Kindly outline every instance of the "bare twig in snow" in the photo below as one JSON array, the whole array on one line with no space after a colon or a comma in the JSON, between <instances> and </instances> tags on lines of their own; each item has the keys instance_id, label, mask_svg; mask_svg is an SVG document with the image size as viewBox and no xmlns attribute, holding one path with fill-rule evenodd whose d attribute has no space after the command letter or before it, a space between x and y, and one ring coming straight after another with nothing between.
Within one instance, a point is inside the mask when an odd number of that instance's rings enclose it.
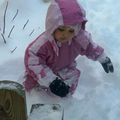
<instances>
[{"instance_id":1,"label":"bare twig in snow","mask_svg":"<svg viewBox=\"0 0 120 120\"><path fill-rule=\"evenodd\" d=\"M23 30L24 30L29 21L29 18L25 24L24 23Z\"/></svg>"},{"instance_id":2,"label":"bare twig in snow","mask_svg":"<svg viewBox=\"0 0 120 120\"><path fill-rule=\"evenodd\" d=\"M10 31L8 37L9 38L15 26L14 24Z\"/></svg>"},{"instance_id":3,"label":"bare twig in snow","mask_svg":"<svg viewBox=\"0 0 120 120\"><path fill-rule=\"evenodd\" d=\"M2 32L1 35L3 39L5 44L6 44L6 41L4 36Z\"/></svg>"},{"instance_id":4,"label":"bare twig in snow","mask_svg":"<svg viewBox=\"0 0 120 120\"><path fill-rule=\"evenodd\" d=\"M11 53L12 53L17 49L17 45L12 51L11 49Z\"/></svg>"},{"instance_id":5,"label":"bare twig in snow","mask_svg":"<svg viewBox=\"0 0 120 120\"><path fill-rule=\"evenodd\" d=\"M3 30L3 34L5 34L5 30L6 22L6 16L8 5L8 0L7 2L4 14L4 19Z\"/></svg>"},{"instance_id":6,"label":"bare twig in snow","mask_svg":"<svg viewBox=\"0 0 120 120\"><path fill-rule=\"evenodd\" d=\"M31 36L34 32L34 28L31 33L28 35Z\"/></svg>"},{"instance_id":7,"label":"bare twig in snow","mask_svg":"<svg viewBox=\"0 0 120 120\"><path fill-rule=\"evenodd\" d=\"M18 14L19 10L17 9L16 13L11 21L15 21L14 20Z\"/></svg>"},{"instance_id":8,"label":"bare twig in snow","mask_svg":"<svg viewBox=\"0 0 120 120\"><path fill-rule=\"evenodd\" d=\"M48 3L46 2L50 2L50 0L43 0L43 2Z\"/></svg>"},{"instance_id":9,"label":"bare twig in snow","mask_svg":"<svg viewBox=\"0 0 120 120\"><path fill-rule=\"evenodd\" d=\"M63 108L62 116L62 120L64 120L64 110Z\"/></svg>"}]
</instances>

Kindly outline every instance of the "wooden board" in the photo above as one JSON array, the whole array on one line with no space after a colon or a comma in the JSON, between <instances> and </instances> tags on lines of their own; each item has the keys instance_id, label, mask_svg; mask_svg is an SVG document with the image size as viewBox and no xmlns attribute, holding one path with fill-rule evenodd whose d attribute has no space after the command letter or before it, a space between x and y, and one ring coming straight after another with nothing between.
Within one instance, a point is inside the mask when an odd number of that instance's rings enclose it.
<instances>
[{"instance_id":1,"label":"wooden board","mask_svg":"<svg viewBox=\"0 0 120 120\"><path fill-rule=\"evenodd\" d=\"M27 114L26 105L26 101L24 89L22 85L18 83L12 81L4 80L5 81L0 81L0 120L27 120Z\"/></svg>"},{"instance_id":2,"label":"wooden board","mask_svg":"<svg viewBox=\"0 0 120 120\"><path fill-rule=\"evenodd\" d=\"M31 108L31 112L28 120L33 120L35 117L35 120L63 120L64 115L64 111L62 107L58 104L33 104Z\"/></svg>"}]
</instances>

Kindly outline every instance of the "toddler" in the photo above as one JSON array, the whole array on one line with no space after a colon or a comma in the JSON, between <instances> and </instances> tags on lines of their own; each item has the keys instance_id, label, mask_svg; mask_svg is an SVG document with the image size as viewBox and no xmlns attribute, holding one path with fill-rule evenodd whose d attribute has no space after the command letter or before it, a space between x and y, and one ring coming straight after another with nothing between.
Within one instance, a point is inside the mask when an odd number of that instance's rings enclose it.
<instances>
[{"instance_id":1,"label":"toddler","mask_svg":"<svg viewBox=\"0 0 120 120\"><path fill-rule=\"evenodd\" d=\"M46 18L46 31L39 36L27 47L25 54L25 58L26 78L24 84L26 90L29 91L39 85L40 87L44 89L44 88L54 94L60 97L64 97L68 95L69 94L73 94L75 91L79 81L80 74L80 70L77 69L75 60L78 55L82 56L85 55L86 57L95 61L99 61L107 73L112 72L114 71L112 63L109 57L107 57L105 53L103 48L96 44L92 41L91 34L85 30L85 25L87 21L85 13L85 11L82 7L78 2L77 0L52 0L52 1L48 9L47 15Z\"/></svg>"}]
</instances>

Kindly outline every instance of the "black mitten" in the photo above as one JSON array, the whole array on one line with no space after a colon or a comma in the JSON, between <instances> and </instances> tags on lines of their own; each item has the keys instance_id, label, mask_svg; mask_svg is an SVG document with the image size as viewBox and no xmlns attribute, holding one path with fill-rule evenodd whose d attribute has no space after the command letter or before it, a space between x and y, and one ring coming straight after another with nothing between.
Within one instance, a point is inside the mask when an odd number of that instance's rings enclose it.
<instances>
[{"instance_id":1,"label":"black mitten","mask_svg":"<svg viewBox=\"0 0 120 120\"><path fill-rule=\"evenodd\" d=\"M101 64L104 69L106 73L113 72L114 72L114 68L112 63L109 57L105 57L107 58L102 62L101 63Z\"/></svg>"},{"instance_id":2,"label":"black mitten","mask_svg":"<svg viewBox=\"0 0 120 120\"><path fill-rule=\"evenodd\" d=\"M64 97L69 93L69 89L70 87L64 83L61 79L57 78L49 85L49 87L50 89L52 93L53 93L58 96L63 97Z\"/></svg>"}]
</instances>

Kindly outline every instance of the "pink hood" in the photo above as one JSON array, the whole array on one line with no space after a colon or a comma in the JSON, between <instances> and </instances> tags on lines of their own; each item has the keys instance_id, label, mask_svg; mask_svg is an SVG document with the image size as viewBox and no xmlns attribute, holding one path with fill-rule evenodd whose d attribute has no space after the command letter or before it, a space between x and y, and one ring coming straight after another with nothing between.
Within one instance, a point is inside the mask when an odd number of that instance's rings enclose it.
<instances>
[{"instance_id":1,"label":"pink hood","mask_svg":"<svg viewBox=\"0 0 120 120\"><path fill-rule=\"evenodd\" d=\"M46 20L46 26L45 24L46 30L46 35L47 37L50 41L51 42L56 53L58 56L58 48L52 36L52 34L57 27L58 29L58 26L63 25L73 25L85 23L87 22L87 20L85 16L85 11L82 7L78 2L77 0L52 0L51 5L49 6L47 15Z\"/></svg>"}]
</instances>

